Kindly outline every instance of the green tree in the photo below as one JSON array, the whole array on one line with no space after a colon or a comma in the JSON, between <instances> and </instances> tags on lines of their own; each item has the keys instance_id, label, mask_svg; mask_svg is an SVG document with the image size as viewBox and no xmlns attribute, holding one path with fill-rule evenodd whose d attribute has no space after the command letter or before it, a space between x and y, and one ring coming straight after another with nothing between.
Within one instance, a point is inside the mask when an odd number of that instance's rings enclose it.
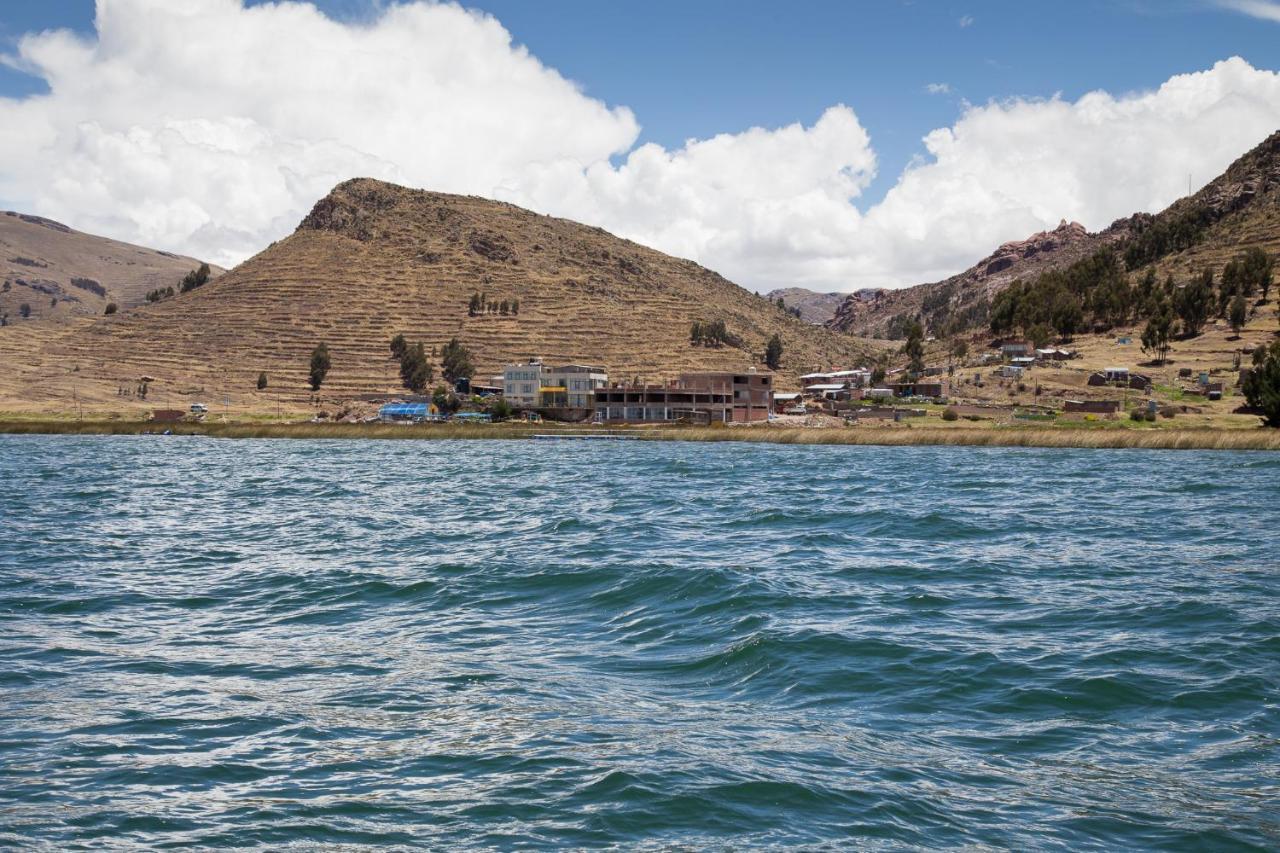
<instances>
[{"instance_id":1,"label":"green tree","mask_svg":"<svg viewBox=\"0 0 1280 853\"><path fill-rule=\"evenodd\" d=\"M497 397L492 399L488 407L489 413L494 421L497 422L509 420L514 415L514 410L510 403L502 397Z\"/></svg>"},{"instance_id":2,"label":"green tree","mask_svg":"<svg viewBox=\"0 0 1280 853\"><path fill-rule=\"evenodd\" d=\"M21 317L25 319L30 317L31 311L31 306L27 303L22 303L19 307L19 312Z\"/></svg>"},{"instance_id":3,"label":"green tree","mask_svg":"<svg viewBox=\"0 0 1280 853\"><path fill-rule=\"evenodd\" d=\"M1251 296L1254 288L1261 291L1263 301L1267 301L1270 288L1273 283L1274 259L1259 247L1252 247L1246 251L1240 259L1242 270L1242 277L1246 287L1246 295Z\"/></svg>"},{"instance_id":4,"label":"green tree","mask_svg":"<svg viewBox=\"0 0 1280 853\"><path fill-rule=\"evenodd\" d=\"M962 360L968 355L969 349L968 342L962 338L956 338L949 344L949 354L953 360Z\"/></svg>"},{"instance_id":5,"label":"green tree","mask_svg":"<svg viewBox=\"0 0 1280 853\"><path fill-rule=\"evenodd\" d=\"M202 263L197 269L190 272L180 281L180 292L185 293L198 288L210 281L211 271L207 263Z\"/></svg>"},{"instance_id":6,"label":"green tree","mask_svg":"<svg viewBox=\"0 0 1280 853\"><path fill-rule=\"evenodd\" d=\"M480 311L482 305L480 293L473 293L470 298L468 309L469 316L476 316Z\"/></svg>"},{"instance_id":7,"label":"green tree","mask_svg":"<svg viewBox=\"0 0 1280 853\"><path fill-rule=\"evenodd\" d=\"M906 340L902 351L908 358L907 370L913 378L922 374L925 368L924 359L924 330L918 320L912 320L906 327Z\"/></svg>"},{"instance_id":8,"label":"green tree","mask_svg":"<svg viewBox=\"0 0 1280 853\"><path fill-rule=\"evenodd\" d=\"M407 340L403 334L397 334L391 340L389 346L392 356L398 359L403 359L404 355L408 348Z\"/></svg>"},{"instance_id":9,"label":"green tree","mask_svg":"<svg viewBox=\"0 0 1280 853\"><path fill-rule=\"evenodd\" d=\"M436 407L438 412L443 413L451 414L457 411L460 407L461 403L455 394L450 391L444 386L437 386L434 391L432 397L433 403Z\"/></svg>"},{"instance_id":10,"label":"green tree","mask_svg":"<svg viewBox=\"0 0 1280 853\"><path fill-rule=\"evenodd\" d=\"M474 374L474 369L471 352L455 337L441 350L442 374L445 380L451 383L455 383L460 379L470 379Z\"/></svg>"},{"instance_id":11,"label":"green tree","mask_svg":"<svg viewBox=\"0 0 1280 853\"><path fill-rule=\"evenodd\" d=\"M118 307L116 303L112 302L106 305L104 311L104 315L112 315L117 313Z\"/></svg>"},{"instance_id":12,"label":"green tree","mask_svg":"<svg viewBox=\"0 0 1280 853\"><path fill-rule=\"evenodd\" d=\"M769 340L766 346L764 358L765 363L771 370L775 370L779 369L783 352L783 345L779 335L776 332Z\"/></svg>"},{"instance_id":13,"label":"green tree","mask_svg":"<svg viewBox=\"0 0 1280 853\"><path fill-rule=\"evenodd\" d=\"M1210 315L1214 292L1212 271L1208 269L1177 291L1173 301L1173 307L1182 323L1183 333L1192 338L1200 333L1204 324Z\"/></svg>"},{"instance_id":14,"label":"green tree","mask_svg":"<svg viewBox=\"0 0 1280 853\"><path fill-rule=\"evenodd\" d=\"M1142 350L1154 356L1158 362L1164 363L1167 358L1174 319L1172 309L1167 300L1162 298L1157 301L1155 308L1144 329L1141 338Z\"/></svg>"},{"instance_id":15,"label":"green tree","mask_svg":"<svg viewBox=\"0 0 1280 853\"><path fill-rule=\"evenodd\" d=\"M1082 325L1084 321L1083 310L1078 297L1065 291L1060 291L1055 298L1050 310L1052 326L1064 341L1069 341Z\"/></svg>"},{"instance_id":16,"label":"green tree","mask_svg":"<svg viewBox=\"0 0 1280 853\"><path fill-rule=\"evenodd\" d=\"M407 346L400 360L400 373L402 381L405 387L416 394L422 394L434 377L434 371L426 354L423 343L419 343L411 346Z\"/></svg>"},{"instance_id":17,"label":"green tree","mask_svg":"<svg viewBox=\"0 0 1280 853\"><path fill-rule=\"evenodd\" d=\"M1236 335L1238 337L1247 320L1248 310L1248 306L1246 301L1242 295L1237 294L1231 303L1229 311L1229 323Z\"/></svg>"},{"instance_id":18,"label":"green tree","mask_svg":"<svg viewBox=\"0 0 1280 853\"><path fill-rule=\"evenodd\" d=\"M511 303L511 312L514 316L519 314L519 299L513 299Z\"/></svg>"},{"instance_id":19,"label":"green tree","mask_svg":"<svg viewBox=\"0 0 1280 853\"><path fill-rule=\"evenodd\" d=\"M309 383L313 392L319 390L331 367L331 356L326 344L320 342L311 354L309 376Z\"/></svg>"},{"instance_id":20,"label":"green tree","mask_svg":"<svg viewBox=\"0 0 1280 853\"><path fill-rule=\"evenodd\" d=\"M259 375L256 382L256 388L260 391L265 390L268 386L268 377L264 370Z\"/></svg>"},{"instance_id":21,"label":"green tree","mask_svg":"<svg viewBox=\"0 0 1280 853\"><path fill-rule=\"evenodd\" d=\"M1047 345L1051 340L1053 335L1053 331L1051 327L1045 323L1036 323L1027 330L1027 337L1034 347L1041 348Z\"/></svg>"},{"instance_id":22,"label":"green tree","mask_svg":"<svg viewBox=\"0 0 1280 853\"><path fill-rule=\"evenodd\" d=\"M1258 346L1253 355L1253 368L1242 384L1242 389L1250 406L1260 410L1266 427L1280 428L1280 340L1271 342L1269 347Z\"/></svg>"}]
</instances>

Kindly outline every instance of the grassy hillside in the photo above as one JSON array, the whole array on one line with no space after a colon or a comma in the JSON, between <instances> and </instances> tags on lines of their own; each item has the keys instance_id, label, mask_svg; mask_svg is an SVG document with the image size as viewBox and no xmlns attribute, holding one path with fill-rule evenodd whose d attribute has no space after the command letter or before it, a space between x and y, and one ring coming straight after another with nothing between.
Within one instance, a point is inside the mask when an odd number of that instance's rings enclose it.
<instances>
[{"instance_id":1,"label":"grassy hillside","mask_svg":"<svg viewBox=\"0 0 1280 853\"><path fill-rule=\"evenodd\" d=\"M294 234L196 291L91 322L82 322L43 337L0 329L0 365L12 368L0 380L0 406L10 409L66 408L73 396L98 408L143 404L119 399L116 391L144 374L155 378L147 406L228 399L236 406L305 404L309 353L321 341L332 351L332 369L321 393L327 399L400 390L395 363L389 358L388 341L398 333L437 351L454 336L473 350L479 377L487 377L506 363L531 357L604 364L616 378L659 380L687 370L759 368L767 339L776 332L784 343L780 385L794 384L798 373L863 360L867 344L807 323L705 268L620 239L598 229L487 200L411 190L371 180L346 181L318 203ZM718 348L691 344L690 330L694 321L723 322L733 341ZM508 313L468 310L477 293L490 303L508 303ZM260 395L253 387L259 372L268 373L269 389Z\"/></svg>"},{"instance_id":2,"label":"grassy hillside","mask_svg":"<svg viewBox=\"0 0 1280 853\"><path fill-rule=\"evenodd\" d=\"M1153 267L1162 282L1171 273L1179 285L1208 268L1219 274L1223 266L1246 249L1255 246L1273 255L1280 253L1280 135L1278 131L1232 164L1227 171L1198 192L1180 200L1158 214L1137 214L1117 221L1102 232L1090 234L1079 225L1063 223L1058 229L1005 245L973 267L947 280L886 293L882 299L869 303L850 298L841 305L829 327L861 336L896 337L903 318L919 317L929 332L939 337L986 328L991 302L1015 281L1031 281L1048 272L1065 269L1103 250L1113 250L1134 284Z\"/></svg>"},{"instance_id":3,"label":"grassy hillside","mask_svg":"<svg viewBox=\"0 0 1280 853\"><path fill-rule=\"evenodd\" d=\"M73 317L101 316L107 304L114 302L122 309L143 304L149 291L178 285L184 275L200 265L200 261L79 232L49 219L11 212L0 213L0 315L8 315L8 323L63 321ZM29 306L29 316L23 317L22 305Z\"/></svg>"}]
</instances>

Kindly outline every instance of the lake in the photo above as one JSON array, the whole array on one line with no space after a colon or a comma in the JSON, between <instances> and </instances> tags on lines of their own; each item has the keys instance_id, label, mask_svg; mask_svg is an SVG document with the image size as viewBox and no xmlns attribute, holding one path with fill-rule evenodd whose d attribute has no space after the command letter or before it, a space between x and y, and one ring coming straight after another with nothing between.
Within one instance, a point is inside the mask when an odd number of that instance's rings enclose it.
<instances>
[{"instance_id":1,"label":"lake","mask_svg":"<svg viewBox=\"0 0 1280 853\"><path fill-rule=\"evenodd\" d=\"M25 847L366 845L442 847L787 847L1275 850L1280 838L1280 453L513 441L231 441L200 437L0 437L0 844Z\"/></svg>"}]
</instances>

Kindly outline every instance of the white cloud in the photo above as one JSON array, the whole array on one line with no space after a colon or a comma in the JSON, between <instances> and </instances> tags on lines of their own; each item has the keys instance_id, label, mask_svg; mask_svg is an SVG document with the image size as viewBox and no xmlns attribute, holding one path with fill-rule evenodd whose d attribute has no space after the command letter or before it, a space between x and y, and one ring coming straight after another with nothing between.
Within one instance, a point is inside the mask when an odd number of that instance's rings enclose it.
<instances>
[{"instance_id":1,"label":"white cloud","mask_svg":"<svg viewBox=\"0 0 1280 853\"><path fill-rule=\"evenodd\" d=\"M1280 0L1217 0L1218 5L1225 8L1258 18L1275 22L1280 22Z\"/></svg>"},{"instance_id":2,"label":"white cloud","mask_svg":"<svg viewBox=\"0 0 1280 853\"><path fill-rule=\"evenodd\" d=\"M975 21L974 17L970 15L963 15L958 21L959 28L969 28Z\"/></svg>"},{"instance_id":3,"label":"white cloud","mask_svg":"<svg viewBox=\"0 0 1280 853\"><path fill-rule=\"evenodd\" d=\"M930 94L950 94L952 90L951 86L944 82L942 83L930 83L925 86L926 91Z\"/></svg>"},{"instance_id":4,"label":"white cloud","mask_svg":"<svg viewBox=\"0 0 1280 853\"><path fill-rule=\"evenodd\" d=\"M640 128L629 110L596 101L512 42L497 20L450 5L395 4L359 23L336 23L302 2L243 8L239 0L99 0L96 39L82 40L64 32L27 36L12 61L49 81L50 95L0 102L0 200L115 237L232 264L292 230L316 199L345 177L367 175L438 190L486 195L583 221L705 264L750 287L801 285L824 289L910 284L955 273L1003 242L1073 218L1095 229L1135 210L1157 210L1184 193L1188 171L1203 183L1280 124L1280 77L1234 58L1199 73L1176 76L1154 91L1116 97L1099 91L1077 100L1016 100L966 108L956 123L926 136L927 158L907 169L880 203L857 206L878 162L869 136L850 107L832 106L812 124L749 130L689 142L677 150L637 142Z\"/></svg>"}]
</instances>

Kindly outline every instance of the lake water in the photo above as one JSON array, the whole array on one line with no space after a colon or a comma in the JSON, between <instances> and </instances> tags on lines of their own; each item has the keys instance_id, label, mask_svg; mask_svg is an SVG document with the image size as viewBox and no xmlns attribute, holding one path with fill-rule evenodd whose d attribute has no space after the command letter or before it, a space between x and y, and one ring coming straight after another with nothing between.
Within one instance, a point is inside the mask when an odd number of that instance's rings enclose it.
<instances>
[{"instance_id":1,"label":"lake water","mask_svg":"<svg viewBox=\"0 0 1280 853\"><path fill-rule=\"evenodd\" d=\"M798 447L622 442L229 441L204 438L0 437L0 847L372 845L454 847L736 847L1107 849L1277 849L1280 841L1280 454L953 448Z\"/></svg>"}]
</instances>

